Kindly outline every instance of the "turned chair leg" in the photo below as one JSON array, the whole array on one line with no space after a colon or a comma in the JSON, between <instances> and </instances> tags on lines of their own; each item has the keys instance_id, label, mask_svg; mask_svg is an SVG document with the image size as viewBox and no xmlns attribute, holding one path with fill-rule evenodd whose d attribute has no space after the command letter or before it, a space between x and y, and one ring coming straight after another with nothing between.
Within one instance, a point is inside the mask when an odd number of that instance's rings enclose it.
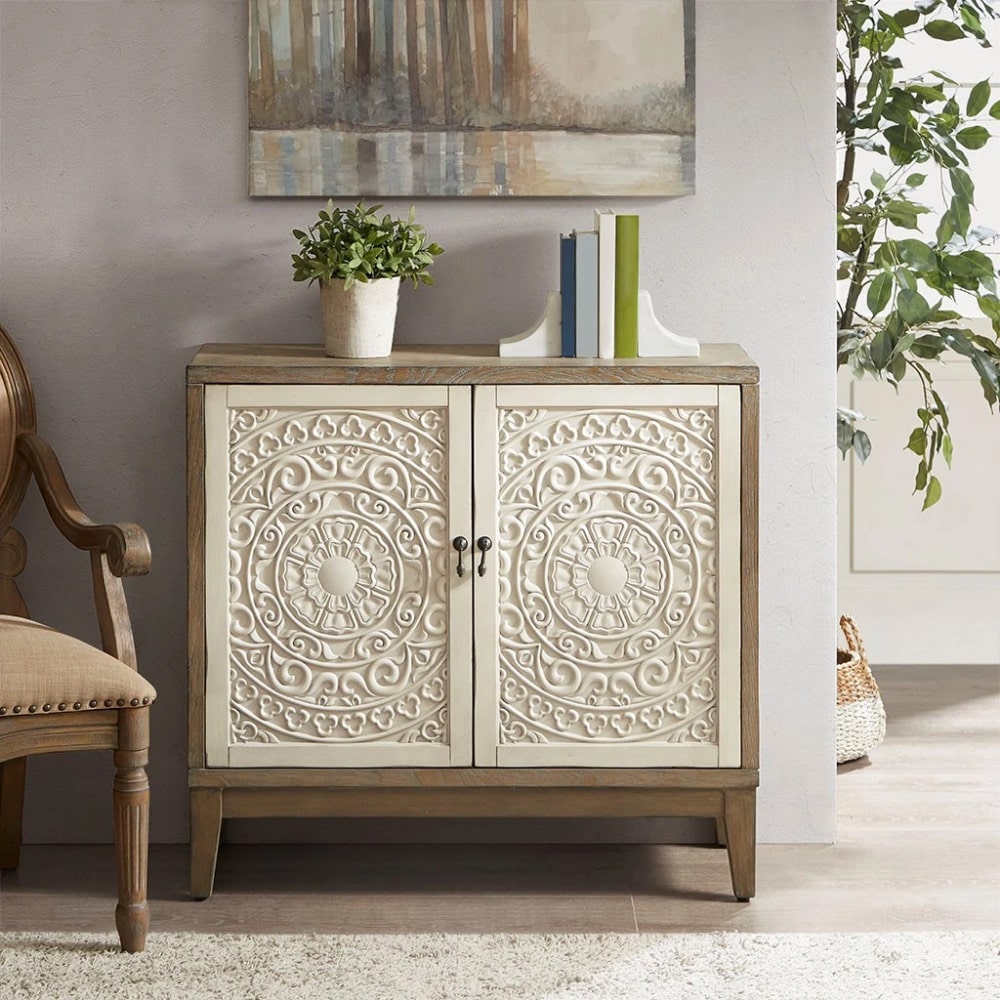
<instances>
[{"instance_id":1,"label":"turned chair leg","mask_svg":"<svg viewBox=\"0 0 1000 1000\"><path fill-rule=\"evenodd\" d=\"M148 762L149 732L149 714L146 708L119 711L118 748L114 753L115 773L113 794L119 889L116 922L123 952L143 952L149 921L147 894L149 816L149 785L145 767Z\"/></svg>"},{"instance_id":2,"label":"turned chair leg","mask_svg":"<svg viewBox=\"0 0 1000 1000\"><path fill-rule=\"evenodd\" d=\"M0 765L0 870L10 870L18 868L22 838L22 823L26 765L26 758L22 757L6 761Z\"/></svg>"}]
</instances>

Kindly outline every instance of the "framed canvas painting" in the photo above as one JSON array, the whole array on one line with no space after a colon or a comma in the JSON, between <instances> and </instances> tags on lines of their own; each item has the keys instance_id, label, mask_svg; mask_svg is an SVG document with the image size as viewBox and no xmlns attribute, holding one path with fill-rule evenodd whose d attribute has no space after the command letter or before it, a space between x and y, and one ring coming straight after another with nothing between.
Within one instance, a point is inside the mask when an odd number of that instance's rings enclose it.
<instances>
[{"instance_id":1,"label":"framed canvas painting","mask_svg":"<svg viewBox=\"0 0 1000 1000\"><path fill-rule=\"evenodd\" d=\"M249 185L252 196L665 196L691 193L694 188L694 0L249 0Z\"/></svg>"}]
</instances>

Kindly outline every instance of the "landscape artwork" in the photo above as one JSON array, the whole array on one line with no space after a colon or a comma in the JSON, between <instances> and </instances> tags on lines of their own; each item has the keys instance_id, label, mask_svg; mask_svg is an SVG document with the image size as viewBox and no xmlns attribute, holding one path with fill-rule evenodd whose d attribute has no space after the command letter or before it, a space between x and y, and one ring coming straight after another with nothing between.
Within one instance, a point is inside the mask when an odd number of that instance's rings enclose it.
<instances>
[{"instance_id":1,"label":"landscape artwork","mask_svg":"<svg viewBox=\"0 0 1000 1000\"><path fill-rule=\"evenodd\" d=\"M249 189L256 196L392 197L449 196L673 196L693 193L695 163L694 0L249 0Z\"/></svg>"}]
</instances>

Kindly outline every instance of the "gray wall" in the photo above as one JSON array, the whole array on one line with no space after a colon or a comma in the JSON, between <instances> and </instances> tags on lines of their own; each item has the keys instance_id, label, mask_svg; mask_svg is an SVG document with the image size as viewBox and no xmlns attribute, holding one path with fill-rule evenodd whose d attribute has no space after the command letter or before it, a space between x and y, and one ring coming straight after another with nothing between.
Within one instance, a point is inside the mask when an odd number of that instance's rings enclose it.
<instances>
[{"instance_id":1,"label":"gray wall","mask_svg":"<svg viewBox=\"0 0 1000 1000\"><path fill-rule=\"evenodd\" d=\"M246 0L171 0L167 2L3 2L0 6L1 321L18 343L34 379L43 433L52 441L85 508L97 519L136 519L149 530L154 554L153 575L128 583L141 665L160 692L154 716L153 839L173 842L186 837L183 368L197 345L209 341L303 342L320 339L317 294L290 280L291 229L313 218L317 202L248 200L246 191ZM833 0L713 0L698 4L698 192L692 198L615 203L642 213L642 278L668 327L706 341L739 341L758 359L762 372L761 607L762 782L759 831L768 841L831 841L834 827L833 698L834 597L833 288ZM590 201L438 201L419 204L421 220L448 251L436 264L437 286L402 296L400 341L492 342L531 323L557 279L556 234L588 219ZM110 838L109 782L93 779L96 761L76 755L36 759L29 767L28 840L102 840ZM61 543L33 491L18 522L33 547L24 590L35 617L95 641L85 558ZM607 835L664 836L641 827ZM493 828L480 823L469 835L488 836ZM546 828L552 840L575 831Z\"/></svg>"}]
</instances>

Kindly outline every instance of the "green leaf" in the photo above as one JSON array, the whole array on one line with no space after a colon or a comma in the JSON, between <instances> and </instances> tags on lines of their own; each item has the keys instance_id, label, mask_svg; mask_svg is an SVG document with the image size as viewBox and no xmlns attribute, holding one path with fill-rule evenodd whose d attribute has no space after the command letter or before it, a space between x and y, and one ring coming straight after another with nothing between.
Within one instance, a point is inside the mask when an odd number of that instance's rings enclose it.
<instances>
[{"instance_id":1,"label":"green leaf","mask_svg":"<svg viewBox=\"0 0 1000 1000\"><path fill-rule=\"evenodd\" d=\"M862 463L866 461L870 454L872 447L870 439L866 432L859 430L855 430L852 437L853 448L855 453Z\"/></svg>"},{"instance_id":2,"label":"green leaf","mask_svg":"<svg viewBox=\"0 0 1000 1000\"><path fill-rule=\"evenodd\" d=\"M896 12L895 17L896 22L903 28L909 27L918 22L920 16L916 10L910 9L903 9Z\"/></svg>"},{"instance_id":3,"label":"green leaf","mask_svg":"<svg viewBox=\"0 0 1000 1000\"><path fill-rule=\"evenodd\" d=\"M935 476L931 476L928 482L922 510L927 510L940 500L942 493L942 489L939 479Z\"/></svg>"},{"instance_id":4,"label":"green leaf","mask_svg":"<svg viewBox=\"0 0 1000 1000\"><path fill-rule=\"evenodd\" d=\"M977 125L968 127L961 130L955 136L956 140L964 147L970 149L979 149L986 145L990 138L990 134L985 127Z\"/></svg>"},{"instance_id":5,"label":"green leaf","mask_svg":"<svg viewBox=\"0 0 1000 1000\"><path fill-rule=\"evenodd\" d=\"M947 408L937 391L932 389L931 394L935 404L937 414L941 421L942 425L946 431L949 427L950 419Z\"/></svg>"},{"instance_id":6,"label":"green leaf","mask_svg":"<svg viewBox=\"0 0 1000 1000\"><path fill-rule=\"evenodd\" d=\"M915 188L920 186L927 180L927 175L918 173L915 173L908 176L905 183L908 187Z\"/></svg>"},{"instance_id":7,"label":"green leaf","mask_svg":"<svg viewBox=\"0 0 1000 1000\"><path fill-rule=\"evenodd\" d=\"M977 302L982 313L995 323L1000 323L1000 300L994 295L986 295L977 297Z\"/></svg>"},{"instance_id":8,"label":"green leaf","mask_svg":"<svg viewBox=\"0 0 1000 1000\"><path fill-rule=\"evenodd\" d=\"M883 327L875 335L871 343L870 352L872 361L878 371L884 370L889 361L892 353L893 347L892 341L887 330Z\"/></svg>"},{"instance_id":9,"label":"green leaf","mask_svg":"<svg viewBox=\"0 0 1000 1000\"><path fill-rule=\"evenodd\" d=\"M945 434L942 441L942 451L946 462L949 468L951 469L953 453L953 444L951 436L949 434Z\"/></svg>"},{"instance_id":10,"label":"green leaf","mask_svg":"<svg viewBox=\"0 0 1000 1000\"><path fill-rule=\"evenodd\" d=\"M991 96L991 84L989 78L978 83L972 88L967 102L966 113L969 117L974 117L984 110L988 104Z\"/></svg>"},{"instance_id":11,"label":"green leaf","mask_svg":"<svg viewBox=\"0 0 1000 1000\"><path fill-rule=\"evenodd\" d=\"M909 325L915 325L925 322L930 314L930 306L924 297L917 291L908 288L900 291L897 300L896 307L901 318Z\"/></svg>"},{"instance_id":12,"label":"green leaf","mask_svg":"<svg viewBox=\"0 0 1000 1000\"><path fill-rule=\"evenodd\" d=\"M960 196L970 204L974 204L975 186L968 172L958 167L956 167L950 170L949 174L955 194Z\"/></svg>"},{"instance_id":13,"label":"green leaf","mask_svg":"<svg viewBox=\"0 0 1000 1000\"><path fill-rule=\"evenodd\" d=\"M963 4L960 12L962 20L966 27L976 38L985 39L985 33L979 16L969 7Z\"/></svg>"},{"instance_id":14,"label":"green leaf","mask_svg":"<svg viewBox=\"0 0 1000 1000\"><path fill-rule=\"evenodd\" d=\"M922 241L915 239L906 239L898 242L897 246L901 259L910 266L929 270L937 267L937 260L932 248Z\"/></svg>"},{"instance_id":15,"label":"green leaf","mask_svg":"<svg viewBox=\"0 0 1000 1000\"><path fill-rule=\"evenodd\" d=\"M914 492L922 491L926 486L927 483L928 471L927 465L925 460L921 460L918 466L918 470L916 476Z\"/></svg>"},{"instance_id":16,"label":"green leaf","mask_svg":"<svg viewBox=\"0 0 1000 1000\"><path fill-rule=\"evenodd\" d=\"M918 455L923 455L927 445L927 436L924 429L922 427L913 429L906 447Z\"/></svg>"},{"instance_id":17,"label":"green leaf","mask_svg":"<svg viewBox=\"0 0 1000 1000\"><path fill-rule=\"evenodd\" d=\"M893 286L893 277L891 273L884 271L877 275L868 290L867 297L867 304L870 314L874 316L881 312L889 302Z\"/></svg>"},{"instance_id":18,"label":"green leaf","mask_svg":"<svg viewBox=\"0 0 1000 1000\"><path fill-rule=\"evenodd\" d=\"M943 246L947 244L955 233L955 226L950 212L945 212L941 217L936 232L936 241L939 246Z\"/></svg>"},{"instance_id":19,"label":"green leaf","mask_svg":"<svg viewBox=\"0 0 1000 1000\"><path fill-rule=\"evenodd\" d=\"M943 20L938 19L927 22L924 26L924 31L932 37L940 40L951 41L958 40L966 37L965 32L958 25L951 21Z\"/></svg>"},{"instance_id":20,"label":"green leaf","mask_svg":"<svg viewBox=\"0 0 1000 1000\"><path fill-rule=\"evenodd\" d=\"M927 207L910 202L900 198L891 200L885 207L886 216L894 224L902 228L913 229L919 228L918 221L919 215L927 214L931 211Z\"/></svg>"},{"instance_id":21,"label":"green leaf","mask_svg":"<svg viewBox=\"0 0 1000 1000\"><path fill-rule=\"evenodd\" d=\"M1000 119L1000 99L991 106L988 113L990 117L996 119Z\"/></svg>"},{"instance_id":22,"label":"green leaf","mask_svg":"<svg viewBox=\"0 0 1000 1000\"><path fill-rule=\"evenodd\" d=\"M929 74L953 86L959 86L957 81L936 70L931 70Z\"/></svg>"}]
</instances>

